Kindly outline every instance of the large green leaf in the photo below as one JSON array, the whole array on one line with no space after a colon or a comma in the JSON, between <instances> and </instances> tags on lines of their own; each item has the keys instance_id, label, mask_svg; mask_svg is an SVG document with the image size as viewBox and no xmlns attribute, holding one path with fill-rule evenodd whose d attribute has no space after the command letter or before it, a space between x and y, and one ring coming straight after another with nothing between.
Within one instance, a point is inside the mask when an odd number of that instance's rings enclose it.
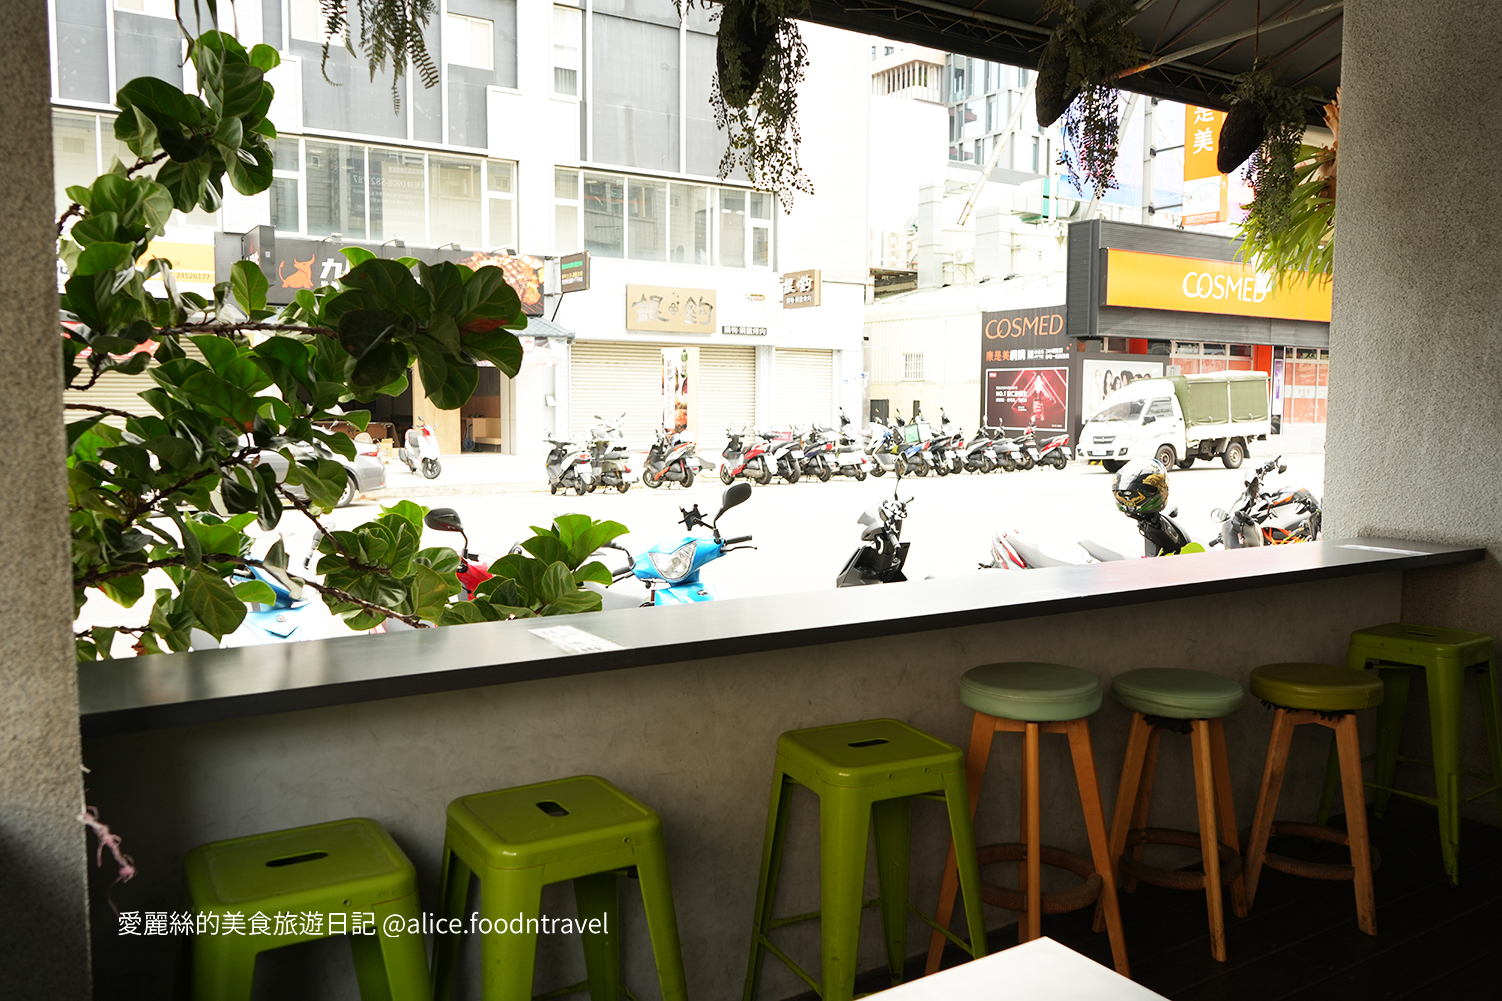
<instances>
[{"instance_id":1,"label":"large green leaf","mask_svg":"<svg viewBox=\"0 0 1502 1001\"><path fill-rule=\"evenodd\" d=\"M362 290L374 296L383 307L410 316L425 320L428 314L429 299L419 286L408 268L396 261L372 257L356 265L339 280L345 288Z\"/></svg>"},{"instance_id":2,"label":"large green leaf","mask_svg":"<svg viewBox=\"0 0 1502 1001\"><path fill-rule=\"evenodd\" d=\"M538 580L538 596L547 604L556 603L575 589L574 579L571 571L567 564L562 562L555 562L548 565Z\"/></svg>"},{"instance_id":3,"label":"large green leaf","mask_svg":"<svg viewBox=\"0 0 1502 1001\"><path fill-rule=\"evenodd\" d=\"M231 270L231 288L236 302L247 316L251 316L255 313L266 308L269 283L261 268L254 262L241 260L234 263Z\"/></svg>"},{"instance_id":4,"label":"large green leaf","mask_svg":"<svg viewBox=\"0 0 1502 1001\"><path fill-rule=\"evenodd\" d=\"M199 567L189 574L183 593L189 607L204 630L219 639L238 628L245 616L246 610L244 603L224 580L216 574Z\"/></svg>"}]
</instances>

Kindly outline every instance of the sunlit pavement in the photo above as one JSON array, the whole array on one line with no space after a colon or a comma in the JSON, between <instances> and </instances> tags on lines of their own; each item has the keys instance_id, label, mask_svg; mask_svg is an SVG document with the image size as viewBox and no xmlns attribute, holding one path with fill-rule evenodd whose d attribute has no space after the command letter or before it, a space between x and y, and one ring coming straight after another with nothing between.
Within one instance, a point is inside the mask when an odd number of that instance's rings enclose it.
<instances>
[{"instance_id":1,"label":"sunlit pavement","mask_svg":"<svg viewBox=\"0 0 1502 1001\"><path fill-rule=\"evenodd\" d=\"M1113 477L1099 467L1070 462L1068 468L902 478L899 496L912 499L902 538L912 543L906 571L911 579L967 573L988 556L989 539L994 527L1014 528L1039 538L1090 539L1129 555L1140 555L1143 545L1132 521L1117 511L1109 491ZM896 482L891 474L859 483L847 478L753 487L751 499L725 516L721 527L725 536L753 535L756 548L731 553L704 568L702 579L716 585L722 598L828 589L859 540L857 518L864 508L892 495ZM697 504L706 515L714 515L724 487L713 474L702 476L689 491L676 486L650 490L637 483L625 494L603 489L585 496L555 495L519 481L500 492L417 497L419 504L454 507L465 522L472 548L488 559L500 554L558 514L576 512L620 522L631 530L621 541L634 553L684 535L679 507ZM1216 507L1231 507L1250 472L1276 454L1261 443L1238 471L1225 469L1218 460L1170 471L1171 503L1192 535L1205 542L1216 532L1209 513ZM442 485L450 467L446 459L445 474L433 482L392 471L379 500L362 500L325 518L331 528L348 528L369 519L406 493L402 485ZM1323 494L1323 453L1286 454L1287 473L1270 481ZM300 567L311 541L312 527L299 514L288 510L279 528L295 570ZM153 584L137 613L123 612L102 598L91 598L81 621L91 624L143 621ZM428 531L424 545L458 545L458 536ZM541 473L540 459L512 461L518 473ZM645 590L629 578L614 586L645 597ZM347 632L318 608L329 635Z\"/></svg>"}]
</instances>

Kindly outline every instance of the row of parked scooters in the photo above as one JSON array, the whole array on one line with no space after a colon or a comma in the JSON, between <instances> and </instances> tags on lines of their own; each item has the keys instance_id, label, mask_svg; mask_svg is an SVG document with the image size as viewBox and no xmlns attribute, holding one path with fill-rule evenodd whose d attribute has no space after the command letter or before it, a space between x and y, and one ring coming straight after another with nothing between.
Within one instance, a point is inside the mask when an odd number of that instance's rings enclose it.
<instances>
[{"instance_id":1,"label":"row of parked scooters","mask_svg":"<svg viewBox=\"0 0 1502 1001\"><path fill-rule=\"evenodd\" d=\"M578 497L604 486L626 494L635 475L631 465L631 455L622 428L623 414L612 420L597 416L584 442L545 437L550 447L546 468L551 494L572 490ZM675 482L690 488L700 468L693 441L683 434L657 429L655 442L645 456L639 478L644 485L653 489Z\"/></svg>"}]
</instances>

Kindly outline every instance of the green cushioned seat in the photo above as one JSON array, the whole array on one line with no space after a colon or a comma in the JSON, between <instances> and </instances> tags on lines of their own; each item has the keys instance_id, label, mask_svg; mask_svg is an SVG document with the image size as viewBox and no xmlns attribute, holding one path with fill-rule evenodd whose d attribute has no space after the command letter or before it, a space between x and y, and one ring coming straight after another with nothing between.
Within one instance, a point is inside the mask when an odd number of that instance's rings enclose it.
<instances>
[{"instance_id":1,"label":"green cushioned seat","mask_svg":"<svg viewBox=\"0 0 1502 1001\"><path fill-rule=\"evenodd\" d=\"M979 666L968 671L962 676L960 697L963 704L976 711L995 717L1030 722L1053 722L1086 718L1099 710L1102 702L1102 685L1092 673L1070 666L1047 663L1013 662Z\"/></svg>"},{"instance_id":2,"label":"green cushioned seat","mask_svg":"<svg viewBox=\"0 0 1502 1001\"><path fill-rule=\"evenodd\" d=\"M1382 681L1377 677L1336 665L1305 663L1283 663L1259 666L1251 672L1250 687L1252 695L1279 707L1327 712L1362 710L1377 707L1383 702L1384 688Z\"/></svg>"},{"instance_id":3,"label":"green cushioned seat","mask_svg":"<svg viewBox=\"0 0 1502 1001\"><path fill-rule=\"evenodd\" d=\"M1146 668L1131 671L1116 677L1112 683L1112 696L1124 707L1147 715L1175 719L1219 719L1234 713L1244 700L1244 690L1239 683L1219 675L1190 669L1164 668Z\"/></svg>"}]
</instances>

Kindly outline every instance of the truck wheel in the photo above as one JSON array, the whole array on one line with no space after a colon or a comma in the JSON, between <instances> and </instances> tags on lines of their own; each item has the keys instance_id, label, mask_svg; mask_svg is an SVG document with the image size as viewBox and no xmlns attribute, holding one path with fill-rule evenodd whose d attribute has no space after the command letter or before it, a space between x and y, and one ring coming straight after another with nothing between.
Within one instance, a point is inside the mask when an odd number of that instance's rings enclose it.
<instances>
[{"instance_id":1,"label":"truck wheel","mask_svg":"<svg viewBox=\"0 0 1502 1001\"><path fill-rule=\"evenodd\" d=\"M1167 469L1171 469L1176 463L1176 453L1172 446L1168 445L1162 445L1156 452L1154 458Z\"/></svg>"},{"instance_id":2,"label":"truck wheel","mask_svg":"<svg viewBox=\"0 0 1502 1001\"><path fill-rule=\"evenodd\" d=\"M1178 462L1178 468L1185 469L1192 467L1196 457L1188 456Z\"/></svg>"},{"instance_id":3,"label":"truck wheel","mask_svg":"<svg viewBox=\"0 0 1502 1001\"><path fill-rule=\"evenodd\" d=\"M1232 441L1227 446L1221 457L1224 466L1229 469L1235 469L1240 467L1245 457L1245 447L1240 441Z\"/></svg>"},{"instance_id":4,"label":"truck wheel","mask_svg":"<svg viewBox=\"0 0 1502 1001\"><path fill-rule=\"evenodd\" d=\"M1125 466L1125 462L1120 460L1102 460L1101 464L1108 473L1114 474Z\"/></svg>"}]
</instances>

